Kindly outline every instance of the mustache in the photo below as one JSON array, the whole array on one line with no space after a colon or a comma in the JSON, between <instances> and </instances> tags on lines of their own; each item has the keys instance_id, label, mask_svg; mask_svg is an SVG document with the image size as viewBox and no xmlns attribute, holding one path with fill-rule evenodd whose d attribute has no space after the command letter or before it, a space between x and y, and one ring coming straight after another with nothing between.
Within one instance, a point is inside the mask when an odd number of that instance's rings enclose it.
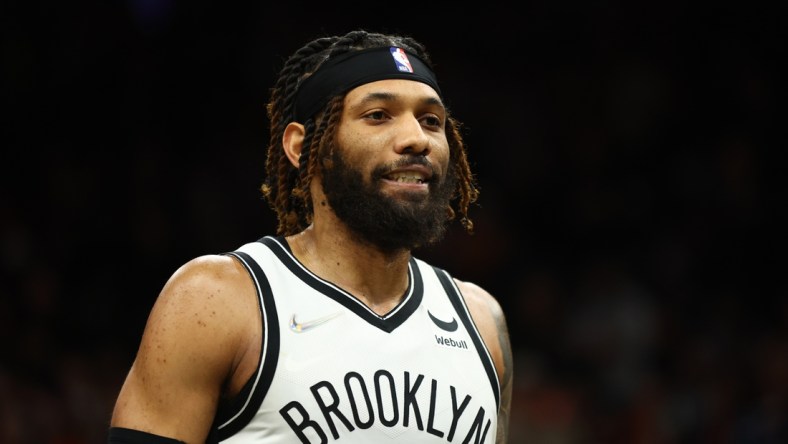
<instances>
[{"instance_id":1,"label":"mustache","mask_svg":"<svg viewBox=\"0 0 788 444\"><path fill-rule=\"evenodd\" d=\"M401 158L393 162L383 165L381 165L375 168L372 173L374 178L379 179L381 178L393 170L416 165L427 167L431 171L433 181L439 180L441 178L441 174L437 173L434 168L432 163L426 157L420 156L411 156L409 157Z\"/></svg>"}]
</instances>

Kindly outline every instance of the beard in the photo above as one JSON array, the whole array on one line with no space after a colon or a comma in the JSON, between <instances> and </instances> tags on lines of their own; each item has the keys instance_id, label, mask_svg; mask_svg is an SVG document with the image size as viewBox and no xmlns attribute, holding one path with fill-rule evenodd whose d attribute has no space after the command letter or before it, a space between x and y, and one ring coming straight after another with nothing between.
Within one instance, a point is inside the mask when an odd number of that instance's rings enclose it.
<instances>
[{"instance_id":1,"label":"beard","mask_svg":"<svg viewBox=\"0 0 788 444\"><path fill-rule=\"evenodd\" d=\"M448 208L456 186L457 179L453 165L449 164L448 174L444 177L433 176L429 184L429 192L426 197L421 193L397 193L397 197L383 194L379 185L385 173L391 170L392 166L380 166L373 171L370 182L366 182L360 172L348 164L342 157L341 150L333 150L332 154L324 165L321 183L328 202L338 217L355 233L364 241L377 247L384 252L392 252L402 249L411 250L436 243L444 236L449 218ZM430 165L424 157L414 156L397 163L394 167L417 164Z\"/></svg>"}]
</instances>

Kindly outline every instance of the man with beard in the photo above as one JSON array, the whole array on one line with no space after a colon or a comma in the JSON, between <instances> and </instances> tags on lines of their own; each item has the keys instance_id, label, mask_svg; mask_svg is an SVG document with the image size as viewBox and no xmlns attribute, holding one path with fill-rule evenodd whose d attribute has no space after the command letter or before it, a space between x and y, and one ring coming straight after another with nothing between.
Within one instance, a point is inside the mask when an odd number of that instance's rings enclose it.
<instances>
[{"instance_id":1,"label":"man with beard","mask_svg":"<svg viewBox=\"0 0 788 444\"><path fill-rule=\"evenodd\" d=\"M460 280L412 255L412 250L438 242L457 215L468 232L474 229L467 210L478 196L457 121L448 112L425 48L411 37L356 31L340 36L317 38L294 53L286 62L273 89L267 109L271 134L262 193L278 217L277 232L224 254L199 257L186 263L167 281L151 311L136 358L117 399L108 436L109 443L231 442L236 443L439 443L506 443L512 385L512 358L505 318L496 299L477 285Z\"/></svg>"}]
</instances>

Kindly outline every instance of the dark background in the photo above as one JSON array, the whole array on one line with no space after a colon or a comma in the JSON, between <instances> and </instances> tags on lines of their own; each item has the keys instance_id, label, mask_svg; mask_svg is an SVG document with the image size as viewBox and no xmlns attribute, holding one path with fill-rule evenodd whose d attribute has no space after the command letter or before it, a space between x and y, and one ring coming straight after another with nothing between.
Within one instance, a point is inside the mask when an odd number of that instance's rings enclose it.
<instances>
[{"instance_id":1,"label":"dark background","mask_svg":"<svg viewBox=\"0 0 788 444\"><path fill-rule=\"evenodd\" d=\"M472 212L477 233L469 237L455 224L443 244L417 254L496 294L509 318L516 374L511 443L788 443L788 312L781 210L786 210L777 150L783 150L784 108L785 6L761 7L753 3L701 7L681 2L646 2L636 6L599 2L538 2L512 6L349 2L312 5L295 3L243 6L207 1L129 0L110 2L4 2L2 6L2 151L0 175L0 443L103 443L115 396L133 359L147 315L163 283L177 267L195 256L232 250L275 230L274 216L259 195L268 133L264 105L283 60L308 40L357 28L410 34L427 45L454 116L464 122L470 157L483 192Z\"/></svg>"}]
</instances>

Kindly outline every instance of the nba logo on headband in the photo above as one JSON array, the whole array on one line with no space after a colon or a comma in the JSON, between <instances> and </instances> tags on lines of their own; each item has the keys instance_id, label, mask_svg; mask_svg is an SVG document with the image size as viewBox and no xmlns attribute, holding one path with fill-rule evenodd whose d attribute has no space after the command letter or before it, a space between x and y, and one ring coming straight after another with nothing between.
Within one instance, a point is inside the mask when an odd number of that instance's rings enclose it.
<instances>
[{"instance_id":1,"label":"nba logo on headband","mask_svg":"<svg viewBox=\"0 0 788 444\"><path fill-rule=\"evenodd\" d=\"M391 47L390 49L392 57L394 58L396 66L399 72L403 72L414 73L413 68L406 54L403 49L396 47Z\"/></svg>"},{"instance_id":2,"label":"nba logo on headband","mask_svg":"<svg viewBox=\"0 0 788 444\"><path fill-rule=\"evenodd\" d=\"M407 52L402 48L387 45L345 52L327 60L310 76L306 77L297 88L292 117L295 122L304 123L326 105L329 99L364 84L385 79L403 79L421 82L433 88L438 95L442 97L435 75L427 64L415 54Z\"/></svg>"}]
</instances>

